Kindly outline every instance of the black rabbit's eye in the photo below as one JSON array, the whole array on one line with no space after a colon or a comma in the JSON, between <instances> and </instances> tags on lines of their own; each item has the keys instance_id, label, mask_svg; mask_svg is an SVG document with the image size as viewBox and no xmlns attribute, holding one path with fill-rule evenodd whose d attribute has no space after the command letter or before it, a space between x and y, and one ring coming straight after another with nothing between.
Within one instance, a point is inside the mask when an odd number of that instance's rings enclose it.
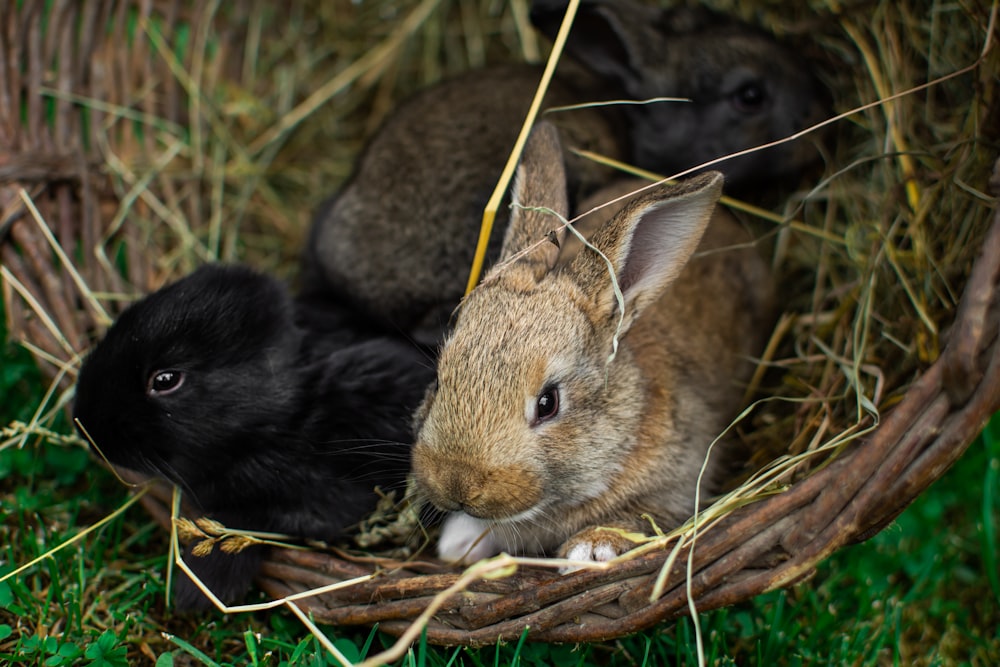
<instances>
[{"instance_id":1,"label":"black rabbit's eye","mask_svg":"<svg viewBox=\"0 0 1000 667\"><path fill-rule=\"evenodd\" d=\"M741 86L731 98L734 106L738 111L746 113L751 113L759 111L763 106L766 100L767 96L762 86L754 81Z\"/></svg>"},{"instance_id":2,"label":"black rabbit's eye","mask_svg":"<svg viewBox=\"0 0 1000 667\"><path fill-rule=\"evenodd\" d=\"M147 394L151 396L163 396L172 393L181 387L184 381L185 376L183 372L178 370L160 370L153 373L150 377L147 389Z\"/></svg>"},{"instance_id":3,"label":"black rabbit's eye","mask_svg":"<svg viewBox=\"0 0 1000 667\"><path fill-rule=\"evenodd\" d=\"M558 388L554 386L550 386L545 388L541 394L537 397L535 424L545 421L552 418L558 414L559 406L559 395Z\"/></svg>"}]
</instances>

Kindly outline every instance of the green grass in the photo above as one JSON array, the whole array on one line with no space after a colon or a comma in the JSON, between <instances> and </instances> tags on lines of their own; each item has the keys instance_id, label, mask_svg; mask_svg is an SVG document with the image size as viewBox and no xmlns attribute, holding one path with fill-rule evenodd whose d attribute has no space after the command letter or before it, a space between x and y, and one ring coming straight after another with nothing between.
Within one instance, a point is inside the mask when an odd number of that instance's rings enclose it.
<instances>
[{"instance_id":1,"label":"green grass","mask_svg":"<svg viewBox=\"0 0 1000 667\"><path fill-rule=\"evenodd\" d=\"M1000 664L1000 592L997 526L1000 521L1000 419L995 422L952 469L888 528L868 543L843 550L821 565L814 579L788 590L762 595L748 603L700 616L708 665L879 664ZM192 618L174 616L163 608L166 539L139 508L133 508L81 541L0 585L0 664L124 666L129 664L182 665L336 665L294 617L284 612ZM0 574L40 556L115 510L128 498L124 489L76 447L35 439L22 448L0 450ZM399 664L413 667L506 665L572 667L580 665L696 665L694 625L688 619L614 642L580 646L517 643L474 651L415 646ZM44 388L28 354L8 343L0 355L0 424L30 417ZM390 638L375 631L328 628L324 629L348 658L357 659L389 644ZM67 421L58 418L51 428L68 433Z\"/></svg>"}]
</instances>

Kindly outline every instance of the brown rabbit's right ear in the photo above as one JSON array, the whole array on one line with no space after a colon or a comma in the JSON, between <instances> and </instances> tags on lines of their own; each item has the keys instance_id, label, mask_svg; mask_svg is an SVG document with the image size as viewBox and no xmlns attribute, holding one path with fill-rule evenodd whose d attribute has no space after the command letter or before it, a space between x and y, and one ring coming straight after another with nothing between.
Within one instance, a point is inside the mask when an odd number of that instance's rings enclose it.
<instances>
[{"instance_id":1,"label":"brown rabbit's right ear","mask_svg":"<svg viewBox=\"0 0 1000 667\"><path fill-rule=\"evenodd\" d=\"M554 266L566 231L564 224L569 212L566 176L561 145L556 127L548 122L540 122L532 130L521 156L512 191L512 209L509 226L506 232L498 266L541 241L540 245L516 259L518 264L530 267L538 281Z\"/></svg>"},{"instance_id":2,"label":"brown rabbit's right ear","mask_svg":"<svg viewBox=\"0 0 1000 667\"><path fill-rule=\"evenodd\" d=\"M721 195L724 180L721 173L712 171L673 185L665 185L631 202L595 234L592 240L593 249L584 248L570 266L570 275L594 300L602 316L610 317L619 311L619 303L608 272L608 261L613 268L624 303L623 331L631 324L646 306L654 302L681 272L697 248ZM604 254L603 258L594 249Z\"/></svg>"}]
</instances>

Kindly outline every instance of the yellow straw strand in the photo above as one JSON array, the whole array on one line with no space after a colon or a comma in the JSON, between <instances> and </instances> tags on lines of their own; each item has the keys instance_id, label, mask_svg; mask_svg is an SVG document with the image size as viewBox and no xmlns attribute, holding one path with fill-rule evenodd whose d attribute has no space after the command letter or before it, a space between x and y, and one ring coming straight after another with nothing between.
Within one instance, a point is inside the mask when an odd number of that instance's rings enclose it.
<instances>
[{"instance_id":1,"label":"yellow straw strand","mask_svg":"<svg viewBox=\"0 0 1000 667\"><path fill-rule=\"evenodd\" d=\"M514 172L518 159L539 111L542 100L547 90L567 38L579 4L579 0L570 0L568 6L538 87L515 144L484 212L477 246L466 289L466 294L472 291L479 280L484 262L486 250L500 203Z\"/></svg>"}]
</instances>

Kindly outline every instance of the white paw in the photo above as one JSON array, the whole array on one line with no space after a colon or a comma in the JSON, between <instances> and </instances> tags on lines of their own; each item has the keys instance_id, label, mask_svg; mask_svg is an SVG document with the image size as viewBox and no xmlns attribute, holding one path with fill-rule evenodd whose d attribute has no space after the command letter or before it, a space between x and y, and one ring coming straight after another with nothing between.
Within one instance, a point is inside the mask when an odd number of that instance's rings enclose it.
<instances>
[{"instance_id":1,"label":"white paw","mask_svg":"<svg viewBox=\"0 0 1000 667\"><path fill-rule=\"evenodd\" d=\"M443 523L438 543L438 555L443 561L459 563L472 563L498 554L501 549L496 543L488 525L485 521L472 517L462 512L456 512L449 515Z\"/></svg>"},{"instance_id":2,"label":"white paw","mask_svg":"<svg viewBox=\"0 0 1000 667\"><path fill-rule=\"evenodd\" d=\"M568 560L584 563L598 563L610 561L627 551L630 546L635 546L627 543L623 544L621 540L611 539L595 535L589 539L578 539L567 545L564 557ZM559 568L561 574L571 573L586 568L582 565L567 564Z\"/></svg>"}]
</instances>

